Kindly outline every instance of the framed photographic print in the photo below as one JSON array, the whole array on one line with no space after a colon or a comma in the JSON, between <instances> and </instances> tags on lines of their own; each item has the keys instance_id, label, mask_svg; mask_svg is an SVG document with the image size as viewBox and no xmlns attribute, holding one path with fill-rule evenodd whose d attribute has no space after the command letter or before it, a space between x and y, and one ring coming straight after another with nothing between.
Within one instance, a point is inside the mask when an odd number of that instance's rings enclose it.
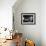
<instances>
[{"instance_id":1,"label":"framed photographic print","mask_svg":"<svg viewBox=\"0 0 46 46\"><path fill-rule=\"evenodd\" d=\"M21 24L26 25L32 25L36 24L36 13L21 13Z\"/></svg>"}]
</instances>

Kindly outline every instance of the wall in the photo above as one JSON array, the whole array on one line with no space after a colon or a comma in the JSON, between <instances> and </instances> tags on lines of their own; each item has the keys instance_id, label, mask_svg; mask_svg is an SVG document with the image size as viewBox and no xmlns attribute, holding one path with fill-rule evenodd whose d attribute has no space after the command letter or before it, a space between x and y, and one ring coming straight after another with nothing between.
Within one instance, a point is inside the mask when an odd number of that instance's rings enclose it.
<instances>
[{"instance_id":1,"label":"wall","mask_svg":"<svg viewBox=\"0 0 46 46\"><path fill-rule=\"evenodd\" d=\"M17 1L15 0L0 0L0 27L6 27L10 29L12 29L12 8L13 4Z\"/></svg>"},{"instance_id":2,"label":"wall","mask_svg":"<svg viewBox=\"0 0 46 46\"><path fill-rule=\"evenodd\" d=\"M41 3L41 23L40 21L41 25L41 36L42 40L41 38L42 42L42 46L46 46L46 0L42 0Z\"/></svg>"},{"instance_id":3,"label":"wall","mask_svg":"<svg viewBox=\"0 0 46 46\"><path fill-rule=\"evenodd\" d=\"M15 5L13 6L13 14L14 14L14 19L15 21L14 21L14 24L15 24L15 30L18 30L18 32L22 32L23 33L23 36L25 38L31 39L35 41L36 46L41 46L41 29L40 29L41 26L40 26L40 15L42 15L40 13L41 12L41 1L40 0L18 0L18 2L15 3ZM23 25L21 24L21 13L36 13L36 25ZM18 2L20 2L18 3Z\"/></svg>"}]
</instances>

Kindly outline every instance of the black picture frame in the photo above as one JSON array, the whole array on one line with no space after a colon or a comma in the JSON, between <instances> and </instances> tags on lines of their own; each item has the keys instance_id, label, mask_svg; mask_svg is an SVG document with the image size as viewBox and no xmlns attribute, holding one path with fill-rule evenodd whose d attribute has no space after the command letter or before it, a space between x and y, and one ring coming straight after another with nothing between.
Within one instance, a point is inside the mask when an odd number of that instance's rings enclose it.
<instances>
[{"instance_id":1,"label":"black picture frame","mask_svg":"<svg viewBox=\"0 0 46 46\"><path fill-rule=\"evenodd\" d=\"M24 25L35 25L36 23L36 13L21 13L21 24Z\"/></svg>"}]
</instances>

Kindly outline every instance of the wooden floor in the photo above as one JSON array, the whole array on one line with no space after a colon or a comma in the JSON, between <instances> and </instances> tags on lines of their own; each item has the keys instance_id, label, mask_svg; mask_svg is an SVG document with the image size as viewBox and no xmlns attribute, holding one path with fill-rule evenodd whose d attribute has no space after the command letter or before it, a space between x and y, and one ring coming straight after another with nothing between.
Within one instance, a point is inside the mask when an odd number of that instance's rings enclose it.
<instances>
[{"instance_id":1,"label":"wooden floor","mask_svg":"<svg viewBox=\"0 0 46 46\"><path fill-rule=\"evenodd\" d=\"M16 44L16 41L22 41L22 38L20 36L21 36L21 33L17 33L12 37L13 38L12 40L0 39L0 42L6 40L6 42L3 43L3 44L0 44L0 46L15 46L19 44ZM20 43L20 42L19 42ZM22 43L22 42L21 43ZM22 46L22 45L21 46Z\"/></svg>"},{"instance_id":2,"label":"wooden floor","mask_svg":"<svg viewBox=\"0 0 46 46\"><path fill-rule=\"evenodd\" d=\"M11 40L6 40L6 42L2 43L0 46L16 46L15 43L15 39Z\"/></svg>"}]
</instances>

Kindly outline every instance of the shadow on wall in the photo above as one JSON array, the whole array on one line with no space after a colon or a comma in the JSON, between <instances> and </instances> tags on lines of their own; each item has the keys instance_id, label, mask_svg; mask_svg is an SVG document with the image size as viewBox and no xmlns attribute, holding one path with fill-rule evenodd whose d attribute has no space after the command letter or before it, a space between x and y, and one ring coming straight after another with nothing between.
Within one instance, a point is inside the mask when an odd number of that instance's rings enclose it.
<instances>
[{"instance_id":1,"label":"shadow on wall","mask_svg":"<svg viewBox=\"0 0 46 46\"><path fill-rule=\"evenodd\" d=\"M15 27L15 30L18 30L18 32L21 32L22 33L24 31L24 25L23 26L21 25L21 12L22 12L22 10L19 10L21 6L22 3L23 3L24 0L17 0L16 3L13 5L13 7L12 7L13 16L14 16L13 18L14 18L14 22L13 22L13 28ZM18 21L19 18L19 21ZM18 24L18 23L20 23ZM21 27L23 27L21 28ZM19 12L20 12L20 13ZM18 14L17 14L18 13ZM19 15L20 15L20 16ZM19 17L18 16L19 16ZM23 30L23 31L22 30Z\"/></svg>"},{"instance_id":2,"label":"shadow on wall","mask_svg":"<svg viewBox=\"0 0 46 46\"><path fill-rule=\"evenodd\" d=\"M13 10L15 9L16 10L15 8L19 8L23 2L25 0L17 0L13 6L11 7L14 8Z\"/></svg>"}]
</instances>

